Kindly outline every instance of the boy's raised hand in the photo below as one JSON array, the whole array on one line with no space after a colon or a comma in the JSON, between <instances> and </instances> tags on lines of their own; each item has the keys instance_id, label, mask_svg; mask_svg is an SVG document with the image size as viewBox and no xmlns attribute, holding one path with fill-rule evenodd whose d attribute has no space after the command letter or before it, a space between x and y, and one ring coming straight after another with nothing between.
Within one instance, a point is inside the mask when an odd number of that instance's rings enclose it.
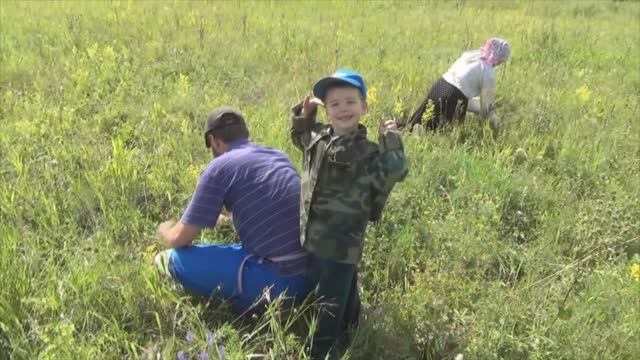
<instances>
[{"instance_id":1,"label":"boy's raised hand","mask_svg":"<svg viewBox=\"0 0 640 360\"><path fill-rule=\"evenodd\" d=\"M303 106L301 115L309 115L313 113L317 109L318 105L323 107L323 104L321 100L313 96L309 95L308 95L304 98L303 102Z\"/></svg>"},{"instance_id":2,"label":"boy's raised hand","mask_svg":"<svg viewBox=\"0 0 640 360\"><path fill-rule=\"evenodd\" d=\"M380 134L384 134L387 131L396 131L398 130L397 123L393 120L383 120L380 124L379 130Z\"/></svg>"}]
</instances>

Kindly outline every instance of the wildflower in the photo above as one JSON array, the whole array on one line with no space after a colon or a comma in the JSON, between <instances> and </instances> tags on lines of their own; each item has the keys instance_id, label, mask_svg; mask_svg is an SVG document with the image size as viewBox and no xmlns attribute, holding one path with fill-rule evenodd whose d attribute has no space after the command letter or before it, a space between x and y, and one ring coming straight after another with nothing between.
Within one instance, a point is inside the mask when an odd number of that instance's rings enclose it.
<instances>
[{"instance_id":1,"label":"wildflower","mask_svg":"<svg viewBox=\"0 0 640 360\"><path fill-rule=\"evenodd\" d=\"M199 355L199 360L209 360L209 357L207 352L205 351L201 351Z\"/></svg>"},{"instance_id":2,"label":"wildflower","mask_svg":"<svg viewBox=\"0 0 640 360\"><path fill-rule=\"evenodd\" d=\"M190 79L188 75L182 74L180 73L178 78L178 82L179 94L184 97L185 96L189 93L191 87L191 83Z\"/></svg>"},{"instance_id":3,"label":"wildflower","mask_svg":"<svg viewBox=\"0 0 640 360\"><path fill-rule=\"evenodd\" d=\"M368 91L367 96L367 101L369 105L372 105L376 102L377 98L377 89L375 86L371 86Z\"/></svg>"},{"instance_id":4,"label":"wildflower","mask_svg":"<svg viewBox=\"0 0 640 360\"><path fill-rule=\"evenodd\" d=\"M221 346L218 346L218 350L220 357L222 360L226 360L226 353L225 349L223 345L219 345Z\"/></svg>"},{"instance_id":5,"label":"wildflower","mask_svg":"<svg viewBox=\"0 0 640 360\"><path fill-rule=\"evenodd\" d=\"M194 340L193 333L190 331L188 331L185 338L186 338L186 340L188 344L192 344Z\"/></svg>"},{"instance_id":6,"label":"wildflower","mask_svg":"<svg viewBox=\"0 0 640 360\"><path fill-rule=\"evenodd\" d=\"M458 353L455 357L454 359L457 360L463 360L464 358L463 354L462 353Z\"/></svg>"},{"instance_id":7,"label":"wildflower","mask_svg":"<svg viewBox=\"0 0 640 360\"><path fill-rule=\"evenodd\" d=\"M400 116L403 114L404 108L404 103L402 99L398 96L394 104L394 111L393 109L394 114Z\"/></svg>"},{"instance_id":8,"label":"wildflower","mask_svg":"<svg viewBox=\"0 0 640 360\"><path fill-rule=\"evenodd\" d=\"M92 46L86 49L87 54L90 59L93 59L95 56L98 50L98 46L99 47L97 43L94 43Z\"/></svg>"},{"instance_id":9,"label":"wildflower","mask_svg":"<svg viewBox=\"0 0 640 360\"><path fill-rule=\"evenodd\" d=\"M427 124L433 115L435 111L435 103L431 102L430 101L426 109L421 118L421 120L423 124Z\"/></svg>"},{"instance_id":10,"label":"wildflower","mask_svg":"<svg viewBox=\"0 0 640 360\"><path fill-rule=\"evenodd\" d=\"M111 46L107 46L102 49L103 56L103 62L108 62L113 63L115 62L117 58L117 54Z\"/></svg>"},{"instance_id":11,"label":"wildflower","mask_svg":"<svg viewBox=\"0 0 640 360\"><path fill-rule=\"evenodd\" d=\"M151 263L153 259L157 252L157 248L156 244L152 244L148 246L142 254L144 258L147 263Z\"/></svg>"},{"instance_id":12,"label":"wildflower","mask_svg":"<svg viewBox=\"0 0 640 360\"><path fill-rule=\"evenodd\" d=\"M187 169L187 172L190 178L195 179L197 180L202 172L202 171L199 167L193 164L190 164Z\"/></svg>"},{"instance_id":13,"label":"wildflower","mask_svg":"<svg viewBox=\"0 0 640 360\"><path fill-rule=\"evenodd\" d=\"M177 354L177 359L180 360L187 360L186 353L183 351L179 351Z\"/></svg>"},{"instance_id":14,"label":"wildflower","mask_svg":"<svg viewBox=\"0 0 640 360\"><path fill-rule=\"evenodd\" d=\"M577 89L576 92L576 93L581 101L586 102L590 99L591 93L587 85L583 85Z\"/></svg>"},{"instance_id":15,"label":"wildflower","mask_svg":"<svg viewBox=\"0 0 640 360\"><path fill-rule=\"evenodd\" d=\"M632 264L629 268L629 274L632 279L636 281L640 281L640 263L634 263L636 264Z\"/></svg>"},{"instance_id":16,"label":"wildflower","mask_svg":"<svg viewBox=\"0 0 640 360\"><path fill-rule=\"evenodd\" d=\"M207 330L207 334L206 339L207 337L207 343L210 345L208 346L213 346L215 341L214 335L211 331Z\"/></svg>"}]
</instances>

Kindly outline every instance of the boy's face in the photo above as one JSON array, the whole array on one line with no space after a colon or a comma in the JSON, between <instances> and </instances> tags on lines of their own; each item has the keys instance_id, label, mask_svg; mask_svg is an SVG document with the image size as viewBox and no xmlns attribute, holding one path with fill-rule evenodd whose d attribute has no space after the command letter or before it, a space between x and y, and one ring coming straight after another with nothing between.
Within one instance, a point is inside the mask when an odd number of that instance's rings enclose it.
<instances>
[{"instance_id":1,"label":"boy's face","mask_svg":"<svg viewBox=\"0 0 640 360\"><path fill-rule=\"evenodd\" d=\"M331 88L328 90L324 101L327 117L334 130L338 134L345 134L356 130L362 116L367 112L368 108L367 104L362 98L359 89L354 87L342 86Z\"/></svg>"}]
</instances>

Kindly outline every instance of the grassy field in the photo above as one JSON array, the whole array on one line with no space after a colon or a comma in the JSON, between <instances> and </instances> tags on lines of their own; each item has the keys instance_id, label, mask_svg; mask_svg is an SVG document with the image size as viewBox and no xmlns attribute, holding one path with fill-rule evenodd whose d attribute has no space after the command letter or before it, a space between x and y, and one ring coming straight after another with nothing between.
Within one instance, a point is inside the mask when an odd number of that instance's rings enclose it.
<instances>
[{"instance_id":1,"label":"grassy field","mask_svg":"<svg viewBox=\"0 0 640 360\"><path fill-rule=\"evenodd\" d=\"M150 2L0 2L0 359L175 359L181 350L191 359L205 351L210 359L247 359L248 355L264 354L271 359L304 359L304 340L274 303L262 318L246 320L232 315L225 304L208 307L183 295L157 277L148 261L159 246L154 233L159 222L180 216L210 155L204 150L201 131L206 113L220 104L236 105L246 114L253 140L286 151L298 166L301 158L288 139L288 107L309 92L314 82L341 65L359 70L369 82L371 110L364 121L373 131L381 118L406 119L433 83L463 50L480 47L490 35L509 39L514 49L509 63L498 68L497 108L504 125L497 136L471 115L463 126L438 134L404 135L411 175L393 193L381 223L370 226L361 270L364 318L349 359L451 359L460 354L466 359L631 359L640 352L640 2L488 2L459 0L448 2ZM233 241L232 232L222 229L204 232L201 241Z\"/></svg>"}]
</instances>

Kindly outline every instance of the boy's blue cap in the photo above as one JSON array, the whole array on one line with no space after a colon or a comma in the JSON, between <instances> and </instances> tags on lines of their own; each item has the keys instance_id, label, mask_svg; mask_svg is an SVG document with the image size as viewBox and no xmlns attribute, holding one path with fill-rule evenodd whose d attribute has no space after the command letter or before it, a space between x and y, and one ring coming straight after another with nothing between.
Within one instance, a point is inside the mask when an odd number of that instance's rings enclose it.
<instances>
[{"instance_id":1,"label":"boy's blue cap","mask_svg":"<svg viewBox=\"0 0 640 360\"><path fill-rule=\"evenodd\" d=\"M324 101L329 87L337 83L347 84L355 87L359 89L365 101L367 98L367 88L363 77L357 72L344 68L340 68L335 73L328 77L319 80L314 86L313 91L314 96Z\"/></svg>"}]
</instances>

